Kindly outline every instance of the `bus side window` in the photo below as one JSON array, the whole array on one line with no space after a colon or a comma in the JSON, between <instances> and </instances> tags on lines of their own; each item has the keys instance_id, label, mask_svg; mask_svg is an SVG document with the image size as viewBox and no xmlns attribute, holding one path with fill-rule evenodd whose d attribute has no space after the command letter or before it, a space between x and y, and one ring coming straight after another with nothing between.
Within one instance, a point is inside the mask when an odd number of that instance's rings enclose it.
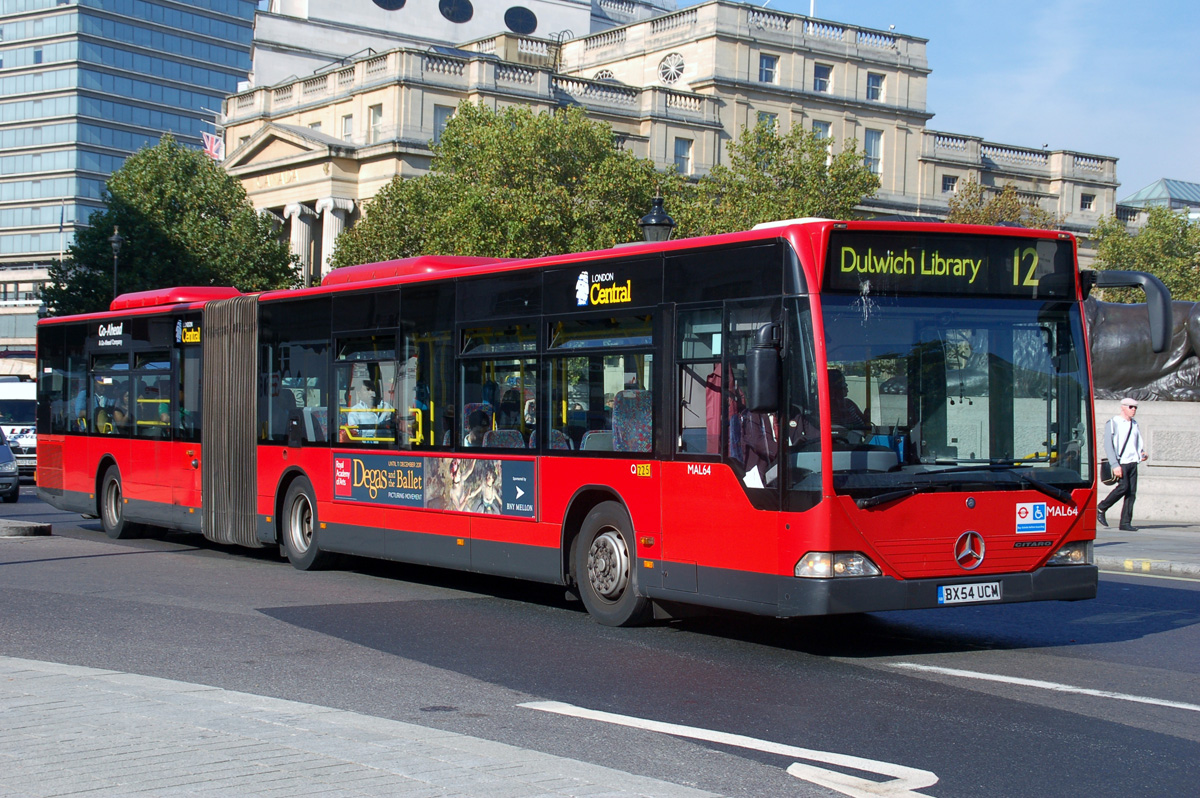
<instances>
[{"instance_id":1,"label":"bus side window","mask_svg":"<svg viewBox=\"0 0 1200 798\"><path fill-rule=\"evenodd\" d=\"M735 384L726 384L721 359L722 349L721 316L720 307L680 312L678 325L679 357L678 437L675 450L689 454L717 454L721 451L722 431L740 413Z\"/></svg>"}]
</instances>

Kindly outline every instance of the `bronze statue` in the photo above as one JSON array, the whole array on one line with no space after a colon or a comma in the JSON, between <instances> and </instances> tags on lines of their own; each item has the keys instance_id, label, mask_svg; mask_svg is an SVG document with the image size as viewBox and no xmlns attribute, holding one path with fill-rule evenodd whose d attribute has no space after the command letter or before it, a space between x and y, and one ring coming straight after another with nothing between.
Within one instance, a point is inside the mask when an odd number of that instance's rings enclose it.
<instances>
[{"instance_id":1,"label":"bronze statue","mask_svg":"<svg viewBox=\"0 0 1200 798\"><path fill-rule=\"evenodd\" d=\"M1127 396L1142 400L1177 401L1200 401L1200 303L1172 301L1173 323L1170 345L1159 354L1152 352L1146 305L1102 302L1090 297L1084 302L1084 311L1088 324L1095 395L1097 399L1116 399Z\"/></svg>"}]
</instances>

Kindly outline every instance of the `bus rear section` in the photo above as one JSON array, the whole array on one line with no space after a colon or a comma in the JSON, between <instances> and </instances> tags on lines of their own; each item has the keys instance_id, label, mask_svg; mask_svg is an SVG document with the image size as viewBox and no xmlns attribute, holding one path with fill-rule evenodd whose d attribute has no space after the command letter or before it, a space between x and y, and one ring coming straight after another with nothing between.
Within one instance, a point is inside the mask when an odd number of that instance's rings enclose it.
<instances>
[{"instance_id":1,"label":"bus rear section","mask_svg":"<svg viewBox=\"0 0 1200 798\"><path fill-rule=\"evenodd\" d=\"M36 413L36 383L29 381L2 381L0 385L0 426L17 461L20 477L35 477L37 458L37 439L35 419Z\"/></svg>"}]
</instances>

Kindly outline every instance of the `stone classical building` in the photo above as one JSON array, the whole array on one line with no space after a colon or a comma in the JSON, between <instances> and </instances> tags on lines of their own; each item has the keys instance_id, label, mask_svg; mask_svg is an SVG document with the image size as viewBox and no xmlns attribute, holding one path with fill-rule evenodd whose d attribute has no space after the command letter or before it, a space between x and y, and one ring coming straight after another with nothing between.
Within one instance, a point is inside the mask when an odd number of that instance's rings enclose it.
<instances>
[{"instance_id":1,"label":"stone classical building","mask_svg":"<svg viewBox=\"0 0 1200 798\"><path fill-rule=\"evenodd\" d=\"M498 107L518 104L544 110L573 103L611 125L624 146L659 165L699 177L724 159L726 145L762 117L774 120L784 131L798 124L830 138L834 148L853 138L882 182L880 191L859 208L866 215L944 216L953 193L970 179L998 189L1012 182L1025 199L1063 217L1065 228L1085 234L1101 216L1115 211L1116 158L1063 150L1052 151L987 142L976 136L933 130L927 105L928 67L925 39L784 13L727 0L709 2L565 40L508 31L460 42L455 48L408 43L386 51L351 54L310 73L246 88L224 101L228 170L242 180L255 206L279 219L314 282L325 268L334 237L360 214L364 202L396 175L413 176L428 170L431 149L460 100ZM263 66L256 49L255 77L268 74L275 50L263 49Z\"/></svg>"}]
</instances>

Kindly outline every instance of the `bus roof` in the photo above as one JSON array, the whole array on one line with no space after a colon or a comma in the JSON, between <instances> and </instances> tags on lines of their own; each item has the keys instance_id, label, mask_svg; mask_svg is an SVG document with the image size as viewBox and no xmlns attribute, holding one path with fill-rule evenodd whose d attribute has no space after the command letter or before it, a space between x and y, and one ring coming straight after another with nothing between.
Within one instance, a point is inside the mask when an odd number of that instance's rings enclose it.
<instances>
[{"instance_id":1,"label":"bus roof","mask_svg":"<svg viewBox=\"0 0 1200 798\"><path fill-rule=\"evenodd\" d=\"M515 260L508 258L457 256L419 256L408 258L349 266L336 269L327 274L322 281L321 286L328 286L390 278L418 274L430 274L449 270Z\"/></svg>"},{"instance_id":2,"label":"bus roof","mask_svg":"<svg viewBox=\"0 0 1200 798\"><path fill-rule=\"evenodd\" d=\"M163 305L201 303L232 298L243 294L235 288L215 286L184 286L121 294L110 303L110 310L114 311L138 308L154 307Z\"/></svg>"}]
</instances>

